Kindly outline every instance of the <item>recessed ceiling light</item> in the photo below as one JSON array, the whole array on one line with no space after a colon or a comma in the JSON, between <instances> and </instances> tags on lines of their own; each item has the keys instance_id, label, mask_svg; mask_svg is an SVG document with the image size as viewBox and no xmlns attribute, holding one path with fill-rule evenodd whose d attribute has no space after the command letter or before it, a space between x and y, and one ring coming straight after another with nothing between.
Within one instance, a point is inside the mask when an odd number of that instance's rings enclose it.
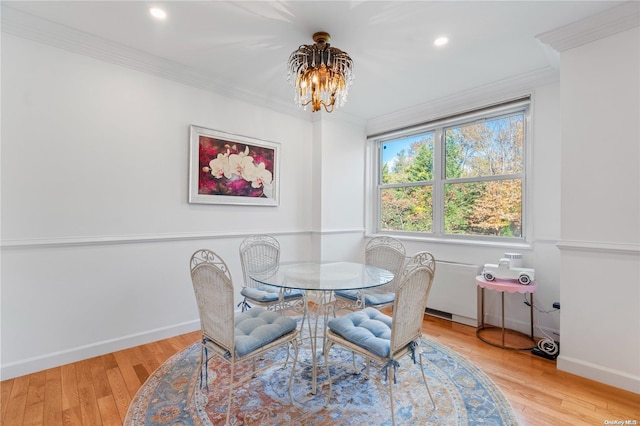
<instances>
[{"instance_id":1,"label":"recessed ceiling light","mask_svg":"<svg viewBox=\"0 0 640 426\"><path fill-rule=\"evenodd\" d=\"M166 19L167 15L167 13L162 9L155 7L150 9L150 13L154 18L162 20Z\"/></svg>"},{"instance_id":2,"label":"recessed ceiling light","mask_svg":"<svg viewBox=\"0 0 640 426\"><path fill-rule=\"evenodd\" d=\"M434 44L434 45L439 47L442 46L446 45L448 42L449 41L447 37L443 36L435 39Z\"/></svg>"}]
</instances>

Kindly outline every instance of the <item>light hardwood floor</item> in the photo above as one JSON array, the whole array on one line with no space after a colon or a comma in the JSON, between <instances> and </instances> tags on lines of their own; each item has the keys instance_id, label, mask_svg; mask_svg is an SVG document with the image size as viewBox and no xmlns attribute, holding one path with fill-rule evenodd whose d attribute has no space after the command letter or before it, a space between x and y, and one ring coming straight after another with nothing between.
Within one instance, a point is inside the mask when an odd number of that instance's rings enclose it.
<instances>
[{"instance_id":1,"label":"light hardwood floor","mask_svg":"<svg viewBox=\"0 0 640 426\"><path fill-rule=\"evenodd\" d=\"M90 426L122 424L130 401L149 375L170 356L199 339L199 332L191 333L1 382L1 424L8 426L31 425L83 425ZM470 327L426 315L422 331L461 354L478 366L498 385L518 415L522 425L606 425L608 421L631 421L626 424L640 424L640 395L618 389L559 371L555 368L555 362L531 355L529 351L515 351L499 349L480 341L475 335L475 328Z\"/></svg>"}]
</instances>

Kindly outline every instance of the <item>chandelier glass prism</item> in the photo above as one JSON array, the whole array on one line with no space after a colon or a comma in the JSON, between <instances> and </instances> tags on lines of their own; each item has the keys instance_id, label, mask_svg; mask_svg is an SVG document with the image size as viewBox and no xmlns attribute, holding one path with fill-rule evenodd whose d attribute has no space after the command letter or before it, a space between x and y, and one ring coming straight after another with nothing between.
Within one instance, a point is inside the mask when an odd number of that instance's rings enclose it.
<instances>
[{"instance_id":1,"label":"chandelier glass prism","mask_svg":"<svg viewBox=\"0 0 640 426\"><path fill-rule=\"evenodd\" d=\"M353 79L353 61L346 52L330 46L330 35L325 32L318 32L313 35L314 45L302 45L290 55L288 62L288 79L295 89L294 101L305 109L310 104L312 112L319 111L322 107L328 112L332 112L336 106L343 106L346 101L349 87Z\"/></svg>"}]
</instances>

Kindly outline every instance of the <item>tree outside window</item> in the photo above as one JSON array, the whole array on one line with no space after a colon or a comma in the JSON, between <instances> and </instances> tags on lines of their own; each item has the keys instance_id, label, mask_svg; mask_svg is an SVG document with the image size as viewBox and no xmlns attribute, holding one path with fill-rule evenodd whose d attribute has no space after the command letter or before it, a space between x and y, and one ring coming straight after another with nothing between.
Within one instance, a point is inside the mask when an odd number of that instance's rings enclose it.
<instances>
[{"instance_id":1,"label":"tree outside window","mask_svg":"<svg viewBox=\"0 0 640 426\"><path fill-rule=\"evenodd\" d=\"M378 142L380 150L379 177L378 181L379 231L513 238L522 238L523 185L525 169L524 153L525 143L525 109L510 114L478 120L476 116L472 122L461 122L448 126L434 126L415 134L408 134Z\"/></svg>"}]
</instances>

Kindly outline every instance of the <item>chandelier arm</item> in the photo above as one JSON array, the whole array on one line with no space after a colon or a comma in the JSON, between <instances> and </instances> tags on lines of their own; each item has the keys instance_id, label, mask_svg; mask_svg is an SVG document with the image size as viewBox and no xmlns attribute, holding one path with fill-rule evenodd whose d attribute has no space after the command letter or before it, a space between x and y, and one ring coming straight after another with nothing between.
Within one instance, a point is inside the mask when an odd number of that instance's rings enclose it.
<instances>
[{"instance_id":1,"label":"chandelier arm","mask_svg":"<svg viewBox=\"0 0 640 426\"><path fill-rule=\"evenodd\" d=\"M335 107L335 106L334 102L331 102L330 105L331 109L329 109L324 101L320 103L322 104L320 105L324 106L324 108L327 113L332 113Z\"/></svg>"}]
</instances>

